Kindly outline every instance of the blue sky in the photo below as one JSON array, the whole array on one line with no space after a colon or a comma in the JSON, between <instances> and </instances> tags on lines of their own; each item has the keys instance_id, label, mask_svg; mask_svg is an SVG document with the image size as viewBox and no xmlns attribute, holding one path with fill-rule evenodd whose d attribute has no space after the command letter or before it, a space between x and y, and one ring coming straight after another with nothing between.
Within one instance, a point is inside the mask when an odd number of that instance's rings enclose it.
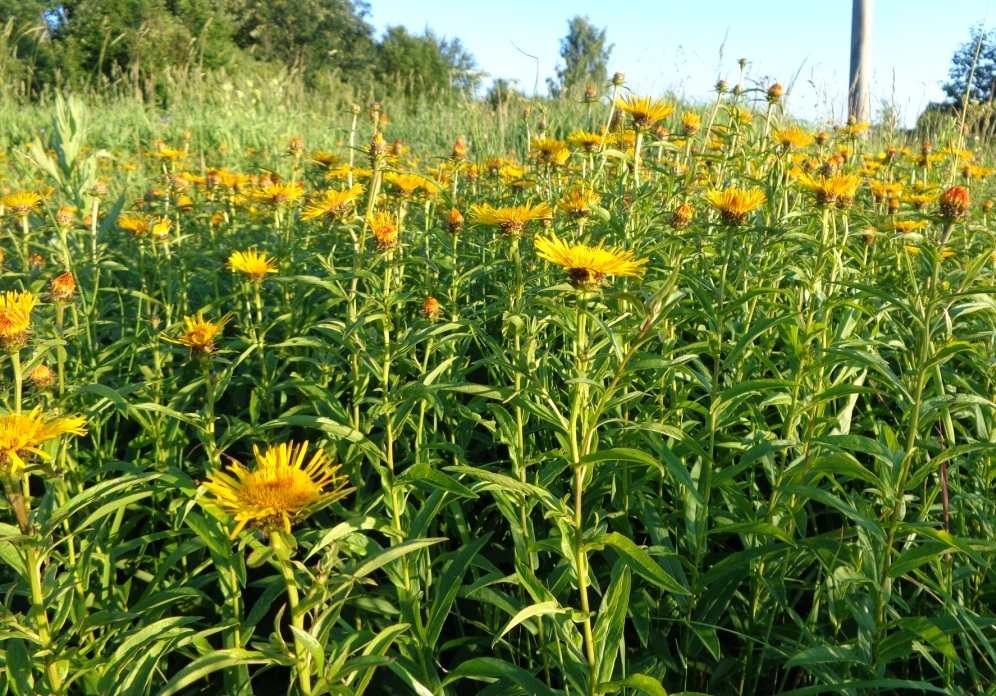
<instances>
[{"instance_id":1,"label":"blue sky","mask_svg":"<svg viewBox=\"0 0 996 696\"><path fill-rule=\"evenodd\" d=\"M690 101L706 101L718 77L736 82L738 57L749 59L748 77L764 82L793 83L787 106L793 115L817 122L840 122L846 115L847 88L852 0L575 0L370 0L372 24L379 30L398 23L419 34L428 27L443 37L458 37L477 60L479 68L492 76L518 80L518 88L531 95L538 81L539 94L545 94L545 78L554 76L559 57L559 40L566 34L568 20L575 15L587 16L594 26L607 28L607 40L614 45L608 70L625 72L628 87L638 94L662 95L670 91ZM902 124L911 125L927 103L943 99L939 84L946 80L952 53L969 38L970 27L983 22L991 28L990 0L874 0L872 23L873 78L871 107L876 115L885 101L899 109Z\"/></svg>"}]
</instances>

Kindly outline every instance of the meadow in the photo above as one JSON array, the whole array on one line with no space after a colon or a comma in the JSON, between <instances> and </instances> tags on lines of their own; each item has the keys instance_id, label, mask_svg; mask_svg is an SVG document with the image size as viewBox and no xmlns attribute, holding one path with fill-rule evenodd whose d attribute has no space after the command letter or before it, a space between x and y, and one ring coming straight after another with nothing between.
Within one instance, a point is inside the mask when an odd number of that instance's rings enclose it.
<instances>
[{"instance_id":1,"label":"meadow","mask_svg":"<svg viewBox=\"0 0 996 696\"><path fill-rule=\"evenodd\" d=\"M994 390L996 325L992 149L956 116L910 134L855 122L822 127L796 124L781 108L781 85L717 85L714 102L692 106L630 93L621 75L579 101L456 102L443 106L306 94L276 80L175 87L158 107L126 94L29 104L0 118L0 362L3 409L0 419L0 694L488 694L996 694Z\"/></svg>"}]
</instances>

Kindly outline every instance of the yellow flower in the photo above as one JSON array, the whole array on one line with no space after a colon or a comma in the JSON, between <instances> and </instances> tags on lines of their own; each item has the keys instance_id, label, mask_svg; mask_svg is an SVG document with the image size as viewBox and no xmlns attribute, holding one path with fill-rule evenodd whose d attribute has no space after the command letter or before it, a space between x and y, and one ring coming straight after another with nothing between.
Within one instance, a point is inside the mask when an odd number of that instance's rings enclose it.
<instances>
[{"instance_id":1,"label":"yellow flower","mask_svg":"<svg viewBox=\"0 0 996 696\"><path fill-rule=\"evenodd\" d=\"M224 326L231 318L232 314L227 314L214 322L205 320L202 313L198 312L194 317L188 316L184 318L184 332L176 339L163 335L164 340L187 347L192 355L205 356L209 355L216 350L215 340Z\"/></svg>"},{"instance_id":2,"label":"yellow flower","mask_svg":"<svg viewBox=\"0 0 996 696\"><path fill-rule=\"evenodd\" d=\"M337 166L342 162L341 158L337 155L333 153L319 150L311 154L309 160L327 169Z\"/></svg>"},{"instance_id":3,"label":"yellow flower","mask_svg":"<svg viewBox=\"0 0 996 696\"><path fill-rule=\"evenodd\" d=\"M814 194L818 204L824 206L836 206L840 208L845 208L851 205L857 190L861 183L861 178L855 175L845 174L834 175L827 177L820 175L818 179L804 173L799 176L799 183L806 189Z\"/></svg>"},{"instance_id":4,"label":"yellow flower","mask_svg":"<svg viewBox=\"0 0 996 696\"><path fill-rule=\"evenodd\" d=\"M567 142L571 145L587 153L596 152L602 143L602 136L599 134L579 129L570 133L567 137Z\"/></svg>"},{"instance_id":5,"label":"yellow flower","mask_svg":"<svg viewBox=\"0 0 996 696\"><path fill-rule=\"evenodd\" d=\"M157 151L156 156L163 159L174 159L182 157L187 153L183 150L181 150L170 148L162 144Z\"/></svg>"},{"instance_id":6,"label":"yellow flower","mask_svg":"<svg viewBox=\"0 0 996 696\"><path fill-rule=\"evenodd\" d=\"M0 345L9 352L20 349L26 341L27 333L31 320L31 311L37 303L37 297L28 291L7 291L0 294Z\"/></svg>"},{"instance_id":7,"label":"yellow flower","mask_svg":"<svg viewBox=\"0 0 996 696\"><path fill-rule=\"evenodd\" d=\"M570 283L577 289L591 291L596 290L606 276L641 276L648 259L636 260L632 251L626 251L614 248L593 247L581 243L569 244L552 233L550 238L536 238L535 247L538 257L567 269Z\"/></svg>"},{"instance_id":8,"label":"yellow flower","mask_svg":"<svg viewBox=\"0 0 996 696\"><path fill-rule=\"evenodd\" d=\"M269 258L266 252L259 252L253 250L234 251L226 262L229 269L246 274L251 282L259 282L268 274L277 272L275 258Z\"/></svg>"},{"instance_id":9,"label":"yellow flower","mask_svg":"<svg viewBox=\"0 0 996 696\"><path fill-rule=\"evenodd\" d=\"M36 192L30 191L23 191L6 195L0 198L0 205L9 209L16 217L26 217L30 212L35 212L39 209L42 199L41 195Z\"/></svg>"},{"instance_id":10,"label":"yellow flower","mask_svg":"<svg viewBox=\"0 0 996 696\"><path fill-rule=\"evenodd\" d=\"M815 136L801 128L793 127L783 129L775 129L772 134L772 139L786 150L797 149L807 147L815 142Z\"/></svg>"},{"instance_id":11,"label":"yellow flower","mask_svg":"<svg viewBox=\"0 0 996 696\"><path fill-rule=\"evenodd\" d=\"M350 188L343 191L332 189L325 191L321 198L305 208L300 215L301 220L309 220L321 217L326 217L333 221L345 215L353 201L364 191L361 184L355 184Z\"/></svg>"},{"instance_id":12,"label":"yellow flower","mask_svg":"<svg viewBox=\"0 0 996 696\"><path fill-rule=\"evenodd\" d=\"M903 188L903 184L896 182L884 182L873 179L868 182L873 196L876 201L898 198L902 194Z\"/></svg>"},{"instance_id":13,"label":"yellow flower","mask_svg":"<svg viewBox=\"0 0 996 696\"><path fill-rule=\"evenodd\" d=\"M310 509L336 501L348 494L346 477L339 473L339 465L332 466L329 456L321 449L304 465L308 442L295 446L293 442L268 447L264 455L254 446L256 466L253 472L237 461L226 471L210 471L204 486L215 497L209 501L218 506L236 522L232 540L249 524L270 532L280 530L291 534L291 523L305 517Z\"/></svg>"},{"instance_id":14,"label":"yellow flower","mask_svg":"<svg viewBox=\"0 0 996 696\"><path fill-rule=\"evenodd\" d=\"M915 230L925 228L928 223L924 220L898 220L892 223L891 228L899 234L907 234Z\"/></svg>"},{"instance_id":15,"label":"yellow flower","mask_svg":"<svg viewBox=\"0 0 996 696\"><path fill-rule=\"evenodd\" d=\"M391 213L384 211L380 211L368 219L368 223L378 250L384 252L392 250L397 246L399 235L396 218Z\"/></svg>"},{"instance_id":16,"label":"yellow flower","mask_svg":"<svg viewBox=\"0 0 996 696\"><path fill-rule=\"evenodd\" d=\"M495 208L488 204L474 205L471 209L471 220L474 224L487 225L498 225L502 233L515 237L521 236L526 224L531 221L550 218L553 212L552 207L544 201L534 206L529 202L524 205Z\"/></svg>"},{"instance_id":17,"label":"yellow flower","mask_svg":"<svg viewBox=\"0 0 996 696\"><path fill-rule=\"evenodd\" d=\"M701 129L701 118L696 112L685 112L682 116L682 121L685 135L690 136L694 135Z\"/></svg>"},{"instance_id":18,"label":"yellow flower","mask_svg":"<svg viewBox=\"0 0 996 696\"><path fill-rule=\"evenodd\" d=\"M705 194L705 200L708 205L719 211L723 222L730 225L741 225L746 223L747 215L767 200L764 191L759 188L742 189L734 187L730 187L722 190L712 189Z\"/></svg>"},{"instance_id":19,"label":"yellow flower","mask_svg":"<svg viewBox=\"0 0 996 696\"><path fill-rule=\"evenodd\" d=\"M292 183L272 183L268 186L262 186L254 192L254 197L276 206L281 206L290 204L302 198L304 194L304 188L300 181Z\"/></svg>"},{"instance_id":20,"label":"yellow flower","mask_svg":"<svg viewBox=\"0 0 996 696\"><path fill-rule=\"evenodd\" d=\"M615 107L631 116L634 127L639 130L647 130L655 123L665 118L674 111L674 106L663 103L663 100L644 97L629 96L625 98L616 98Z\"/></svg>"},{"instance_id":21,"label":"yellow flower","mask_svg":"<svg viewBox=\"0 0 996 696\"><path fill-rule=\"evenodd\" d=\"M855 123L849 123L848 125L838 128L837 131L846 137L855 138L863 132L871 127L871 122L857 122Z\"/></svg>"},{"instance_id":22,"label":"yellow flower","mask_svg":"<svg viewBox=\"0 0 996 696\"><path fill-rule=\"evenodd\" d=\"M130 231L136 236L138 236L150 230L149 224L143 219L131 216L123 216L118 219L117 223L119 228Z\"/></svg>"},{"instance_id":23,"label":"yellow flower","mask_svg":"<svg viewBox=\"0 0 996 696\"><path fill-rule=\"evenodd\" d=\"M419 189L424 189L427 193L432 194L438 192L438 187L431 181L422 175L407 173L388 172L384 174L384 180L397 188L400 195L406 197L413 195Z\"/></svg>"},{"instance_id":24,"label":"yellow flower","mask_svg":"<svg viewBox=\"0 0 996 696\"><path fill-rule=\"evenodd\" d=\"M539 163L555 165L563 164L570 156L570 151L565 142L550 138L537 138L532 141L531 146L534 151L534 156Z\"/></svg>"},{"instance_id":25,"label":"yellow flower","mask_svg":"<svg viewBox=\"0 0 996 696\"><path fill-rule=\"evenodd\" d=\"M11 413L0 416L0 469L13 473L27 466L26 459L31 452L49 460L49 455L39 448L41 444L65 433L83 435L87 433L83 427L86 419L78 415L47 420L42 416L40 408L36 407L28 415Z\"/></svg>"},{"instance_id":26,"label":"yellow flower","mask_svg":"<svg viewBox=\"0 0 996 696\"><path fill-rule=\"evenodd\" d=\"M557 207L564 211L574 218L586 218L590 215L591 209L599 204L601 200L600 196L590 189L586 188L580 188L578 189L571 189L560 198L557 203Z\"/></svg>"},{"instance_id":27,"label":"yellow flower","mask_svg":"<svg viewBox=\"0 0 996 696\"><path fill-rule=\"evenodd\" d=\"M173 223L170 218L164 216L160 216L155 219L151 229L152 235L156 240L163 241L168 239Z\"/></svg>"}]
</instances>

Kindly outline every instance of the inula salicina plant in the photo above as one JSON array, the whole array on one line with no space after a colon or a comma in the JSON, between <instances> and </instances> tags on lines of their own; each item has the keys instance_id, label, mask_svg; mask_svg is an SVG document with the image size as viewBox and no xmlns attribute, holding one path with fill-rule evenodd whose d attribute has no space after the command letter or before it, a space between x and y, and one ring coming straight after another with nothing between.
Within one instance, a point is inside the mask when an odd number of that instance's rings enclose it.
<instances>
[{"instance_id":1,"label":"inula salicina plant","mask_svg":"<svg viewBox=\"0 0 996 696\"><path fill-rule=\"evenodd\" d=\"M0 168L3 270L0 280L0 472L4 494L0 517L0 694L505 694L554 695L992 693L996 688L994 393L996 326L991 151L959 129L931 133L932 143L854 122L821 131L795 124L781 111L782 88L717 90L715 102L695 108L628 92L619 75L599 102L536 104L521 118L468 102L453 114L388 116L380 104L304 118L278 108L247 115L196 108L165 119L140 109L101 112L77 99L58 99L43 133L11 126Z\"/></svg>"}]
</instances>

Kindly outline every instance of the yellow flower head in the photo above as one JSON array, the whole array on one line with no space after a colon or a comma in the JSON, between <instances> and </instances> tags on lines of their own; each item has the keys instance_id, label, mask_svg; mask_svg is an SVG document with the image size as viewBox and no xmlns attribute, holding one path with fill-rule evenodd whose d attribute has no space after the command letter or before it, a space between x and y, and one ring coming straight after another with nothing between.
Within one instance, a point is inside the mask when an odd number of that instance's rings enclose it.
<instances>
[{"instance_id":1,"label":"yellow flower head","mask_svg":"<svg viewBox=\"0 0 996 696\"><path fill-rule=\"evenodd\" d=\"M28 414L20 414L10 413L0 416L0 471L6 470L10 473L15 473L20 469L26 467L26 460L32 452L45 459L50 459L49 455L40 448L41 444L65 433L80 435L86 434L84 417L78 416L63 417L46 420L42 415L40 409L37 407Z\"/></svg>"},{"instance_id":2,"label":"yellow flower head","mask_svg":"<svg viewBox=\"0 0 996 696\"><path fill-rule=\"evenodd\" d=\"M549 219L552 215L554 209L547 203L543 201L534 206L529 202L525 205L496 208L488 204L474 205L471 209L471 220L474 224L485 225L498 225L502 233L510 236L517 237L521 236L527 223L534 220Z\"/></svg>"},{"instance_id":3,"label":"yellow flower head","mask_svg":"<svg viewBox=\"0 0 996 696\"><path fill-rule=\"evenodd\" d=\"M859 176L848 174L837 174L827 177L820 175L818 179L804 173L799 176L799 183L814 195L818 204L822 206L844 208L849 207L852 203L857 190L863 180Z\"/></svg>"},{"instance_id":4,"label":"yellow flower head","mask_svg":"<svg viewBox=\"0 0 996 696\"><path fill-rule=\"evenodd\" d=\"M928 223L924 220L897 220L891 224L891 229L900 234L908 234L916 230L926 228Z\"/></svg>"},{"instance_id":5,"label":"yellow flower head","mask_svg":"<svg viewBox=\"0 0 996 696\"><path fill-rule=\"evenodd\" d=\"M299 217L303 220L309 220L321 217L327 218L331 221L335 221L345 215L353 202L363 191L362 185L355 184L350 188L343 191L332 189L325 191L320 198L304 209Z\"/></svg>"},{"instance_id":6,"label":"yellow flower head","mask_svg":"<svg viewBox=\"0 0 996 696\"><path fill-rule=\"evenodd\" d=\"M279 182L275 183L271 182L268 186L262 186L254 192L254 197L275 206L285 206L293 203L300 199L304 196L304 189L301 182L285 183Z\"/></svg>"},{"instance_id":7,"label":"yellow flower head","mask_svg":"<svg viewBox=\"0 0 996 696\"><path fill-rule=\"evenodd\" d=\"M311 509L340 499L349 493L346 477L339 473L339 465L332 466L329 456L322 450L317 451L305 465L308 442L296 446L291 442L268 447L264 455L254 446L256 465L252 471L237 461L226 471L211 471L204 486L214 497L209 501L218 506L234 520L236 525L231 536L233 540L249 523L268 532L282 530L290 535L292 522L304 518Z\"/></svg>"},{"instance_id":8,"label":"yellow flower head","mask_svg":"<svg viewBox=\"0 0 996 696\"><path fill-rule=\"evenodd\" d=\"M772 132L772 140L786 150L798 149L807 147L815 142L815 136L801 128L797 127L792 127L784 129L777 129Z\"/></svg>"},{"instance_id":9,"label":"yellow flower head","mask_svg":"<svg viewBox=\"0 0 996 696\"><path fill-rule=\"evenodd\" d=\"M26 217L29 213L37 211L39 209L42 199L41 195L33 191L23 191L6 195L0 198L0 204L9 209L17 217Z\"/></svg>"},{"instance_id":10,"label":"yellow flower head","mask_svg":"<svg viewBox=\"0 0 996 696\"><path fill-rule=\"evenodd\" d=\"M591 153L597 151L602 142L602 136L599 134L579 129L570 133L567 137L567 142L571 145L587 153Z\"/></svg>"},{"instance_id":11,"label":"yellow flower head","mask_svg":"<svg viewBox=\"0 0 996 696\"><path fill-rule=\"evenodd\" d=\"M571 244L551 233L550 238L536 238L535 243L536 254L539 258L563 267L568 271L569 281L575 288L587 291L596 290L606 276L641 276L648 259L636 260L632 251L626 251L614 248L594 247L579 243Z\"/></svg>"},{"instance_id":12,"label":"yellow flower head","mask_svg":"<svg viewBox=\"0 0 996 696\"><path fill-rule=\"evenodd\" d=\"M207 356L215 352L216 348L215 340L226 323L230 320L232 315L228 314L213 322L204 319L202 313L198 312L194 317L188 316L184 318L184 332L175 339L164 335L164 339L170 342L185 346L189 349L192 356Z\"/></svg>"},{"instance_id":13,"label":"yellow flower head","mask_svg":"<svg viewBox=\"0 0 996 696\"><path fill-rule=\"evenodd\" d=\"M674 110L673 106L665 103L659 99L653 99L647 96L643 97L629 96L625 98L616 98L615 107L631 116L634 127L639 130L647 130L654 124L670 115Z\"/></svg>"},{"instance_id":14,"label":"yellow flower head","mask_svg":"<svg viewBox=\"0 0 996 696\"><path fill-rule=\"evenodd\" d=\"M31 320L31 311L37 303L37 297L28 291L7 291L0 293L0 345L9 352L20 349L26 343L28 330Z\"/></svg>"},{"instance_id":15,"label":"yellow flower head","mask_svg":"<svg viewBox=\"0 0 996 696\"><path fill-rule=\"evenodd\" d=\"M742 225L746 223L747 215L767 200L764 191L759 188L742 189L735 187L730 187L725 189L711 189L705 195L705 202L719 212L724 223L731 225Z\"/></svg>"},{"instance_id":16,"label":"yellow flower head","mask_svg":"<svg viewBox=\"0 0 996 696\"><path fill-rule=\"evenodd\" d=\"M149 232L151 228L148 222L145 218L133 215L124 215L118 218L117 222L118 228L131 232L136 237L140 236L145 233Z\"/></svg>"},{"instance_id":17,"label":"yellow flower head","mask_svg":"<svg viewBox=\"0 0 996 696\"><path fill-rule=\"evenodd\" d=\"M586 218L591 214L591 209L600 203L601 197L589 188L578 188L567 191L557 202L557 207L564 211L573 218Z\"/></svg>"},{"instance_id":18,"label":"yellow flower head","mask_svg":"<svg viewBox=\"0 0 996 696\"><path fill-rule=\"evenodd\" d=\"M897 198L903 193L903 184L896 182L883 182L872 178L869 183L874 199L879 201Z\"/></svg>"},{"instance_id":19,"label":"yellow flower head","mask_svg":"<svg viewBox=\"0 0 996 696\"><path fill-rule=\"evenodd\" d=\"M276 264L276 259L268 257L266 252L258 252L253 250L234 251L228 259L227 266L231 270L243 273L253 282L260 282L267 274L277 273Z\"/></svg>"},{"instance_id":20,"label":"yellow flower head","mask_svg":"<svg viewBox=\"0 0 996 696\"><path fill-rule=\"evenodd\" d=\"M395 248L398 244L399 234L396 218L391 213L384 211L379 211L367 220L378 251L386 252Z\"/></svg>"},{"instance_id":21,"label":"yellow flower head","mask_svg":"<svg viewBox=\"0 0 996 696\"><path fill-rule=\"evenodd\" d=\"M417 190L422 189L431 194L438 192L438 187L431 181L425 177L417 174L392 172L388 172L384 174L384 180L397 188L398 192L401 196L406 197L413 195Z\"/></svg>"},{"instance_id":22,"label":"yellow flower head","mask_svg":"<svg viewBox=\"0 0 996 696\"><path fill-rule=\"evenodd\" d=\"M682 114L682 121L685 136L694 136L701 128L701 119L700 115L694 112L686 112Z\"/></svg>"},{"instance_id":23,"label":"yellow flower head","mask_svg":"<svg viewBox=\"0 0 996 696\"><path fill-rule=\"evenodd\" d=\"M550 138L534 138L531 144L533 155L540 164L547 164L556 165L563 164L570 156L570 151L565 142Z\"/></svg>"},{"instance_id":24,"label":"yellow flower head","mask_svg":"<svg viewBox=\"0 0 996 696\"><path fill-rule=\"evenodd\" d=\"M332 168L341 164L342 162L341 158L337 155L333 153L319 150L310 155L309 160L326 169Z\"/></svg>"},{"instance_id":25,"label":"yellow flower head","mask_svg":"<svg viewBox=\"0 0 996 696\"><path fill-rule=\"evenodd\" d=\"M159 241L163 241L169 238L169 234L173 224L173 220L165 216L158 216L154 221L151 228L152 236Z\"/></svg>"}]
</instances>

